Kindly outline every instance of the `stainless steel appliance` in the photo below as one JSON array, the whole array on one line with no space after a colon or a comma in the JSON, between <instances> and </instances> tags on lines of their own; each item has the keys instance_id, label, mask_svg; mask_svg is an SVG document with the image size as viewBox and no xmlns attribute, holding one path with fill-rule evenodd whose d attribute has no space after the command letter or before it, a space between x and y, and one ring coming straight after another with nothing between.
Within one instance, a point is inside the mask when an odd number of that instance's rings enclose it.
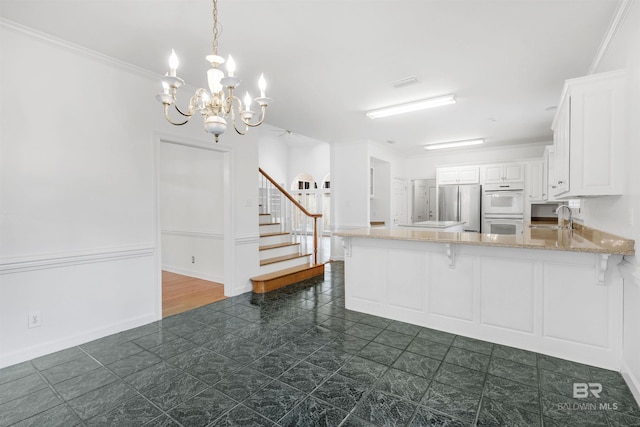
<instances>
[{"instance_id":1,"label":"stainless steel appliance","mask_svg":"<svg viewBox=\"0 0 640 427\"><path fill-rule=\"evenodd\" d=\"M511 183L509 184L489 184L484 186L483 191L483 232L491 234L521 234L523 230L524 206L524 183Z\"/></svg>"},{"instance_id":2,"label":"stainless steel appliance","mask_svg":"<svg viewBox=\"0 0 640 427\"><path fill-rule=\"evenodd\" d=\"M481 185L447 185L445 186L439 186L437 198L438 202L438 221L460 221L465 222L464 231L481 232Z\"/></svg>"}]
</instances>

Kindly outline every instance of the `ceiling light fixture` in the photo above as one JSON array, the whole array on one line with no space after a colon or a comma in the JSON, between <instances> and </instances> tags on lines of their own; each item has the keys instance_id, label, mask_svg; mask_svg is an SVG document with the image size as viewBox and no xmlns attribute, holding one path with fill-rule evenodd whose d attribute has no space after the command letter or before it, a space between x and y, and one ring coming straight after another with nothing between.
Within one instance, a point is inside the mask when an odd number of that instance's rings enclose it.
<instances>
[{"instance_id":1,"label":"ceiling light fixture","mask_svg":"<svg viewBox=\"0 0 640 427\"><path fill-rule=\"evenodd\" d=\"M411 112L430 108L452 104L456 103L455 94L449 94L447 95L410 102L382 108L369 111L366 113L369 118L373 119Z\"/></svg>"},{"instance_id":2,"label":"ceiling light fixture","mask_svg":"<svg viewBox=\"0 0 640 427\"><path fill-rule=\"evenodd\" d=\"M209 91L203 88L198 88L190 99L186 112L176 105L176 93L178 88L183 85L185 81L175 76L178 65L178 59L173 50L169 60L170 72L161 79L164 91L155 98L163 104L165 118L172 124L178 126L186 124L195 112L199 111L203 117L205 130L215 135L216 143L220 135L226 131L227 125L226 119L229 115L234 128L238 134L243 135L248 131L249 127L256 127L263 123L266 109L271 99L265 96L266 82L262 74L258 83L261 95L254 101L260 106L261 112L257 121L251 121L255 114L251 109L252 99L247 91L244 100L244 111L240 99L234 95L234 91L240 83L240 79L234 75L235 71L235 62L229 54L226 67L228 73L227 77L218 67L225 62L225 59L218 55L217 49L218 41L218 19L217 0L213 0L213 32L212 55L206 56L206 60L213 66L207 72ZM169 108L173 104L179 114L187 118L182 121L173 121L169 115ZM233 108L237 108L237 115L242 122L240 130L236 124L236 113ZM225 87L228 93L223 92Z\"/></svg>"},{"instance_id":3,"label":"ceiling light fixture","mask_svg":"<svg viewBox=\"0 0 640 427\"><path fill-rule=\"evenodd\" d=\"M450 142L429 144L424 146L424 150L432 150L449 148L453 148L465 146L479 145L484 143L484 139L474 139L472 140L456 141Z\"/></svg>"}]
</instances>

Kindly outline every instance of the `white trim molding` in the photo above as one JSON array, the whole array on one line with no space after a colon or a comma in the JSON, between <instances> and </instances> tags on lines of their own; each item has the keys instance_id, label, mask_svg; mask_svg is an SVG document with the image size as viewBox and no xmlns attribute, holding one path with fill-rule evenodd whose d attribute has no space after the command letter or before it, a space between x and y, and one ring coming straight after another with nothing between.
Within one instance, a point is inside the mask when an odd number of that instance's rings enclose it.
<instances>
[{"instance_id":1,"label":"white trim molding","mask_svg":"<svg viewBox=\"0 0 640 427\"><path fill-rule=\"evenodd\" d=\"M119 247L86 249L81 251L48 253L20 257L0 259L0 275L56 268L118 260L151 256L155 256L155 246L150 243L140 245Z\"/></svg>"},{"instance_id":2,"label":"white trim molding","mask_svg":"<svg viewBox=\"0 0 640 427\"><path fill-rule=\"evenodd\" d=\"M163 264L162 266L162 270L165 271L199 279L217 283L223 284L224 280L224 276L216 274L207 274L200 271L192 270L175 266Z\"/></svg>"},{"instance_id":3,"label":"white trim molding","mask_svg":"<svg viewBox=\"0 0 640 427\"><path fill-rule=\"evenodd\" d=\"M192 238L196 238L218 240L224 240L224 233L208 231L193 230L173 229L167 228L163 228L161 231L162 235L168 235L181 237Z\"/></svg>"},{"instance_id":4,"label":"white trim molding","mask_svg":"<svg viewBox=\"0 0 640 427\"><path fill-rule=\"evenodd\" d=\"M119 68L145 78L152 80L160 80L162 76L158 74L145 69L85 47L54 36L50 34L31 28L4 18L0 17L0 26L8 29L51 44L70 50L83 56L97 60L105 64Z\"/></svg>"},{"instance_id":5,"label":"white trim molding","mask_svg":"<svg viewBox=\"0 0 640 427\"><path fill-rule=\"evenodd\" d=\"M237 235L234 240L236 245L241 245L259 243L260 236L256 234L247 234L243 235Z\"/></svg>"},{"instance_id":6,"label":"white trim molding","mask_svg":"<svg viewBox=\"0 0 640 427\"><path fill-rule=\"evenodd\" d=\"M621 275L626 278L630 279L631 283L632 283L640 288L640 266L633 263L626 259L623 259L618 265Z\"/></svg>"},{"instance_id":7,"label":"white trim molding","mask_svg":"<svg viewBox=\"0 0 640 427\"><path fill-rule=\"evenodd\" d=\"M630 9L632 2L628 0L620 0L617 8L595 56L588 70L587 75L590 75L596 73L605 55L619 28L621 28L624 18Z\"/></svg>"},{"instance_id":8,"label":"white trim molding","mask_svg":"<svg viewBox=\"0 0 640 427\"><path fill-rule=\"evenodd\" d=\"M629 291L633 292L633 287L640 288L640 265L631 262L627 259L623 259L618 265L619 271L623 278L624 282L625 292L627 291L627 286L629 286ZM625 352L623 348L623 351L620 363L621 367L621 373L630 390L635 398L636 402L640 403L640 379L634 373L634 371L625 357ZM630 343L630 348L635 348L634 343ZM636 355L631 355L632 360L638 356ZM624 339L623 341L623 347L625 344Z\"/></svg>"}]
</instances>

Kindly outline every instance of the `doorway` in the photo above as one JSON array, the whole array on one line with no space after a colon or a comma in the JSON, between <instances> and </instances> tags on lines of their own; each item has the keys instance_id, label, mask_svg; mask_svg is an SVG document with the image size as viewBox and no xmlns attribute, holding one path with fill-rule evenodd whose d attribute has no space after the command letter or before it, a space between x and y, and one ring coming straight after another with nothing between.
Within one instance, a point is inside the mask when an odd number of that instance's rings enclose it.
<instances>
[{"instance_id":1,"label":"doorway","mask_svg":"<svg viewBox=\"0 0 640 427\"><path fill-rule=\"evenodd\" d=\"M164 315L171 315L225 298L225 288L231 283L228 279L233 265L233 251L230 227L227 226L231 217L229 173L231 160L229 148L208 146L203 144L160 137L157 146L157 178L156 182L157 202L157 267L160 279L160 294L158 311Z\"/></svg>"}]
</instances>

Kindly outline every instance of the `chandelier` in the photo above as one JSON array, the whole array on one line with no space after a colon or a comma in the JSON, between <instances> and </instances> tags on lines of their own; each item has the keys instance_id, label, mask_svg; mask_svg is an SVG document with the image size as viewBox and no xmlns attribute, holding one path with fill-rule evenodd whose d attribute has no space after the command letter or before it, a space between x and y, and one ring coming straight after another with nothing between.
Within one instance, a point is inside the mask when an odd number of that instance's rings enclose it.
<instances>
[{"instance_id":1,"label":"chandelier","mask_svg":"<svg viewBox=\"0 0 640 427\"><path fill-rule=\"evenodd\" d=\"M179 62L173 49L169 61L169 71L162 79L163 93L157 95L156 99L163 104L165 118L172 124L178 126L186 124L197 110L202 114L206 131L215 135L215 141L218 142L219 136L226 131L228 117L238 134L244 135L250 127L256 127L263 123L267 106L272 99L265 97L266 82L262 74L259 79L258 84L261 95L253 100L247 91L244 100L244 110L241 100L233 93L240 83L240 79L234 75L235 71L235 63L230 54L226 63L227 77L219 67L226 60L218 55L218 19L217 0L213 0L213 32L212 55L207 55L206 59L213 66L207 72L209 90L198 88L190 100L186 110L177 106L176 99L176 92L185 82L176 75ZM170 117L169 111L172 104L184 121L175 121ZM260 115L254 120L255 112L251 110L251 105L254 100L260 107ZM242 123L239 128L236 122L236 116Z\"/></svg>"}]
</instances>

